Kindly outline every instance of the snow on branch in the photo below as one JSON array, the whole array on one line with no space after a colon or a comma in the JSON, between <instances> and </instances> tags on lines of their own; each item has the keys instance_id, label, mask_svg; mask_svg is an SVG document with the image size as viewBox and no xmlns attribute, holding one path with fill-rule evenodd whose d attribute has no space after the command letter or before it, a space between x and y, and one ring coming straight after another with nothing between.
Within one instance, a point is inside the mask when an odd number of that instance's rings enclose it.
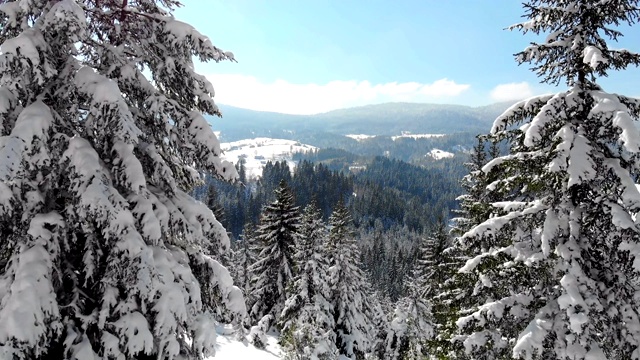
<instances>
[{"instance_id":1,"label":"snow on branch","mask_svg":"<svg viewBox=\"0 0 640 360\"><path fill-rule=\"evenodd\" d=\"M523 293L519 293L502 299L497 301L488 302L480 306L478 310L467 316L459 318L456 322L457 328L463 328L473 321L478 321L483 322L494 319L501 319L506 313L519 319L520 318L527 315L525 310L523 311L535 298L529 294Z\"/></svg>"},{"instance_id":2,"label":"snow on branch","mask_svg":"<svg viewBox=\"0 0 640 360\"><path fill-rule=\"evenodd\" d=\"M211 275L209 279L211 285L217 288L220 293L225 308L233 313L237 317L243 319L247 314L247 310L245 304L245 300L241 290L233 284L233 280L228 270L221 264L209 256L203 255L197 259L207 266L211 271Z\"/></svg>"},{"instance_id":3,"label":"snow on branch","mask_svg":"<svg viewBox=\"0 0 640 360\"><path fill-rule=\"evenodd\" d=\"M546 318L551 311L551 307L556 303L552 303L545 306L537 312L536 316L532 319L524 330L520 333L516 342L513 348L513 356L527 360L531 360L535 358L534 355L541 354L544 349L544 340L552 330L553 322L547 319Z\"/></svg>"},{"instance_id":4,"label":"snow on branch","mask_svg":"<svg viewBox=\"0 0 640 360\"><path fill-rule=\"evenodd\" d=\"M503 112L500 116L497 117L493 124L491 131L492 134L496 134L507 129L511 125L522 120L518 119L526 119L531 117L538 113L540 108L552 98L556 95L546 94L548 95L540 95L529 98L516 103Z\"/></svg>"},{"instance_id":5,"label":"snow on branch","mask_svg":"<svg viewBox=\"0 0 640 360\"><path fill-rule=\"evenodd\" d=\"M53 67L47 60L40 57L40 53L44 52L48 49L48 45L41 31L35 28L30 28L23 31L16 37L5 40L0 47L0 71L5 72L10 71L14 73L18 71L24 76L28 78L28 74L32 74L37 84L42 85L48 79L55 75L56 71ZM44 63L40 62L44 59Z\"/></svg>"},{"instance_id":6,"label":"snow on branch","mask_svg":"<svg viewBox=\"0 0 640 360\"><path fill-rule=\"evenodd\" d=\"M30 151L35 153L29 161L34 165L44 165L50 161L45 150L41 145L47 143L49 138L49 131L54 121L50 108L41 101L37 101L22 110L9 136L0 137L0 180L5 182L13 179L15 174L22 165L23 156L25 152Z\"/></svg>"},{"instance_id":7,"label":"snow on branch","mask_svg":"<svg viewBox=\"0 0 640 360\"><path fill-rule=\"evenodd\" d=\"M629 172L621 166L619 159L607 158L609 159L604 159L603 164L605 168L613 173L619 180L622 192L620 198L623 205L627 208L636 211L640 211L640 191L631 177Z\"/></svg>"},{"instance_id":8,"label":"snow on branch","mask_svg":"<svg viewBox=\"0 0 640 360\"><path fill-rule=\"evenodd\" d=\"M220 159L221 150L219 141L211 128L202 115L198 112L191 112L188 117L180 119L181 124L186 127L184 136L186 136L195 148L199 165L206 169L211 171L219 177L227 181L235 181L239 176L235 167L230 161Z\"/></svg>"},{"instance_id":9,"label":"snow on branch","mask_svg":"<svg viewBox=\"0 0 640 360\"><path fill-rule=\"evenodd\" d=\"M95 121L92 125L96 131L109 131L113 137L126 143L131 144L136 144L142 132L137 126L126 102L116 82L96 72L91 68L86 66L77 71L75 78L75 84L79 92L88 98L90 103L90 112L94 117L101 120Z\"/></svg>"},{"instance_id":10,"label":"snow on branch","mask_svg":"<svg viewBox=\"0 0 640 360\"><path fill-rule=\"evenodd\" d=\"M66 34L70 36L70 41L75 42L81 41L86 36L87 20L83 10L75 0L57 0L45 14L43 19L42 28L45 31L60 34Z\"/></svg>"},{"instance_id":11,"label":"snow on branch","mask_svg":"<svg viewBox=\"0 0 640 360\"><path fill-rule=\"evenodd\" d=\"M603 56L602 50L598 47L589 45L584 47L583 52L583 62L588 65L595 70L604 65L608 64L609 60Z\"/></svg>"},{"instance_id":12,"label":"snow on branch","mask_svg":"<svg viewBox=\"0 0 640 360\"><path fill-rule=\"evenodd\" d=\"M217 62L225 60L236 61L232 52L225 52L214 46L212 44L209 38L203 35L190 25L183 22L179 21L172 17L163 17L165 31L169 34L169 40L173 45L178 46L183 44L194 53L194 55L199 56L204 61L211 59Z\"/></svg>"},{"instance_id":13,"label":"snow on branch","mask_svg":"<svg viewBox=\"0 0 640 360\"><path fill-rule=\"evenodd\" d=\"M113 323L116 333L121 339L121 343L125 344L126 353L133 355L138 353L151 354L154 346L154 336L149 330L150 326L143 314L139 312L132 312L121 317L115 322Z\"/></svg>"},{"instance_id":14,"label":"snow on branch","mask_svg":"<svg viewBox=\"0 0 640 360\"><path fill-rule=\"evenodd\" d=\"M620 130L619 142L631 153L636 153L640 152L640 132L634 123L632 116L629 109L618 95L605 93L604 91L591 91L590 94L593 98L595 103L589 114L591 116L603 117L612 119L612 125ZM635 117L637 118L637 113Z\"/></svg>"},{"instance_id":15,"label":"snow on branch","mask_svg":"<svg viewBox=\"0 0 640 360\"><path fill-rule=\"evenodd\" d=\"M68 148L62 156L61 163L67 163L71 180L71 190L80 208L80 218L90 218L98 224L103 230L103 235L115 241L121 246L120 250L131 256L139 254L145 246L142 238L135 227L134 217L128 209L127 201L113 187L109 179L108 172L104 167L97 153L88 141L79 137L73 137L69 142Z\"/></svg>"},{"instance_id":16,"label":"snow on branch","mask_svg":"<svg viewBox=\"0 0 640 360\"><path fill-rule=\"evenodd\" d=\"M13 348L19 344L28 344L33 350L33 354L38 357L44 355L48 350L48 340L57 336L60 332L62 327L59 309L52 281L51 269L53 260L51 255L42 243L41 244L24 245L18 250L18 254L5 273L0 278L0 286L7 277L13 278L9 290L0 301L3 305L0 309L0 357L9 359L18 354L19 349Z\"/></svg>"},{"instance_id":17,"label":"snow on branch","mask_svg":"<svg viewBox=\"0 0 640 360\"><path fill-rule=\"evenodd\" d=\"M218 254L226 253L230 248L230 242L227 234L223 227L215 217L210 209L204 204L194 199L185 192L178 190L171 196L158 189L150 187L151 192L148 196L155 207L155 218L149 217L149 223L143 223L144 226L152 226L156 218L161 228L160 232L165 235L168 244L179 244L189 247L200 247L208 243L213 243Z\"/></svg>"}]
</instances>

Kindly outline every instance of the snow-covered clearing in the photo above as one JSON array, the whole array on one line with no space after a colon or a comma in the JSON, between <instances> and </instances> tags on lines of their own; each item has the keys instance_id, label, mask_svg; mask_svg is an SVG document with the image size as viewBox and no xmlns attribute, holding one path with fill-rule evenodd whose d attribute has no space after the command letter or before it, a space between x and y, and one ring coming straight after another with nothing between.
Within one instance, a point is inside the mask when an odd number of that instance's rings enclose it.
<instances>
[{"instance_id":1,"label":"snow-covered clearing","mask_svg":"<svg viewBox=\"0 0 640 360\"><path fill-rule=\"evenodd\" d=\"M376 135L356 134L348 134L344 136L354 139L358 141L371 138L376 137Z\"/></svg>"},{"instance_id":2,"label":"snow-covered clearing","mask_svg":"<svg viewBox=\"0 0 640 360\"><path fill-rule=\"evenodd\" d=\"M290 168L295 167L295 162L292 161L292 154L298 152L305 152L317 150L316 147L291 140L267 138L256 138L252 139L247 139L221 144L221 149L224 151L223 158L233 163L237 163L240 158L247 160L245 165L247 177L254 178L261 176L264 165L269 161L279 161L286 160Z\"/></svg>"},{"instance_id":3,"label":"snow-covered clearing","mask_svg":"<svg viewBox=\"0 0 640 360\"><path fill-rule=\"evenodd\" d=\"M394 141L395 141L400 138L411 138L415 140L415 139L424 138L430 138L443 137L447 134L414 134L404 133L403 131L402 135L397 136L393 136L390 138Z\"/></svg>"},{"instance_id":4,"label":"snow-covered clearing","mask_svg":"<svg viewBox=\"0 0 640 360\"><path fill-rule=\"evenodd\" d=\"M446 158L450 158L454 157L454 153L448 152L443 150L437 149L434 148L426 155L438 160Z\"/></svg>"}]
</instances>

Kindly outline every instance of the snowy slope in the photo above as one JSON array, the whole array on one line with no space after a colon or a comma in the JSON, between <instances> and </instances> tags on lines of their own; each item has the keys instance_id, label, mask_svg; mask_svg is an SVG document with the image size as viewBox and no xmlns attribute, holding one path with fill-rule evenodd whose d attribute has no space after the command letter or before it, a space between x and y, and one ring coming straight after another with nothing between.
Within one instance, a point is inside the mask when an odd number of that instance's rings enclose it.
<instances>
[{"instance_id":1,"label":"snowy slope","mask_svg":"<svg viewBox=\"0 0 640 360\"><path fill-rule=\"evenodd\" d=\"M443 150L437 149L434 148L426 155L438 160L446 158L450 158L454 157L454 153L448 152Z\"/></svg>"},{"instance_id":2,"label":"snowy slope","mask_svg":"<svg viewBox=\"0 0 640 360\"><path fill-rule=\"evenodd\" d=\"M316 150L316 147L291 140L266 138L255 138L220 144L224 153L223 158L236 164L240 158L244 158L246 162L245 166L249 179L261 176L263 166L269 161L279 161L284 160L289 163L290 168L294 168L295 164L292 160L292 154L298 152L306 152Z\"/></svg>"}]
</instances>

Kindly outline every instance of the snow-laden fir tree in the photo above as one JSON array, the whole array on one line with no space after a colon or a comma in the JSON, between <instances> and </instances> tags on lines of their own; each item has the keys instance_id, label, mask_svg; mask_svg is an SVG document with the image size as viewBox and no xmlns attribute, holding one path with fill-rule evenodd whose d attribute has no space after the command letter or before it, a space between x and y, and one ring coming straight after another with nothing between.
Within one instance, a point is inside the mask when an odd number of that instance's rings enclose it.
<instances>
[{"instance_id":1,"label":"snow-laden fir tree","mask_svg":"<svg viewBox=\"0 0 640 360\"><path fill-rule=\"evenodd\" d=\"M491 217L463 235L462 242L473 250L472 257L460 271L477 275L477 282L472 285L476 305L457 321L461 334L456 338L473 359L521 358L531 359L640 359L639 283L640 261L640 195L635 183L639 170L640 136L634 122L640 114L640 100L605 92L596 82L596 77L640 63L640 56L627 50L612 50L607 42L621 36L619 25L637 23L639 1L544 0L525 3L527 20L511 28L547 35L542 43L533 43L516 56L519 63L530 62L543 81L552 84L567 83L569 89L558 94L539 96L517 103L496 119L490 135L493 142L504 140L509 143L509 153L492 160L481 169L492 181L486 188L493 209Z\"/></svg>"},{"instance_id":2,"label":"snow-laden fir tree","mask_svg":"<svg viewBox=\"0 0 640 360\"><path fill-rule=\"evenodd\" d=\"M215 185L211 182L207 185L204 202L210 210L211 210L218 221L224 223L224 218L223 220L224 212L224 208L220 204L219 199L219 195Z\"/></svg>"},{"instance_id":3,"label":"snow-laden fir tree","mask_svg":"<svg viewBox=\"0 0 640 360\"><path fill-rule=\"evenodd\" d=\"M231 273L234 279L234 283L242 290L246 298L250 288L250 281L251 273L250 268L253 263L255 263L257 254L256 255L257 248L255 244L254 228L252 224L249 223L245 225L239 240L235 242L235 248L233 251L233 257L231 261Z\"/></svg>"},{"instance_id":4,"label":"snow-laden fir tree","mask_svg":"<svg viewBox=\"0 0 640 360\"><path fill-rule=\"evenodd\" d=\"M461 184L465 193L456 199L459 203L459 209L453 210L458 216L453 219L454 226L452 230L452 234L457 235L461 235L486 219L484 215L491 206L484 201L484 196L486 184L486 176L481 169L487 163L486 144L486 140L484 136L478 136L476 144L470 154L469 160L465 165L469 173L463 177Z\"/></svg>"},{"instance_id":5,"label":"snow-laden fir tree","mask_svg":"<svg viewBox=\"0 0 640 360\"><path fill-rule=\"evenodd\" d=\"M422 240L414 268L406 284L406 295L397 302L390 325L391 330L387 336L386 347L387 359L421 359L427 355L427 342L431 340L435 334L433 312L432 308L434 300L440 293L441 287L445 280L443 268L444 262L448 260L442 253L450 244L445 222L440 219L430 235Z\"/></svg>"},{"instance_id":6,"label":"snow-laden fir tree","mask_svg":"<svg viewBox=\"0 0 640 360\"><path fill-rule=\"evenodd\" d=\"M446 224L442 218L440 218L429 235L423 238L412 274L411 278L407 281L408 293L417 298L421 297L426 300L430 300L439 294L440 285L445 281L442 270L444 257L443 252L450 244L450 240Z\"/></svg>"},{"instance_id":7,"label":"snow-laden fir tree","mask_svg":"<svg viewBox=\"0 0 640 360\"><path fill-rule=\"evenodd\" d=\"M392 316L387 334L384 359L393 360L418 360L423 359L426 355L426 343L434 334L431 316L431 306L430 302L409 292L409 295L398 300Z\"/></svg>"},{"instance_id":8,"label":"snow-laden fir tree","mask_svg":"<svg viewBox=\"0 0 640 360\"><path fill-rule=\"evenodd\" d=\"M433 355L443 358L452 357L455 352L454 348L461 347L459 343L451 342L451 337L457 332L458 328L456 323L461 310L469 309L474 301L473 287L478 278L471 273L459 273L458 271L467 261L474 250L469 244L462 245L459 237L469 230L486 220L491 216L492 207L489 202L486 187L490 180L482 170L491 156L498 156L498 143L490 143L488 152L486 136L478 136L476 144L471 152L469 161L465 165L469 172L462 180L461 184L466 193L457 198L460 204L459 209L454 211L458 216L453 219L453 227L450 233L456 236L451 240L451 244L441 252L439 262L439 270L442 281L439 285L438 293L431 297L433 321L436 329L434 336L428 343L429 352Z\"/></svg>"},{"instance_id":9,"label":"snow-laden fir tree","mask_svg":"<svg viewBox=\"0 0 640 360\"><path fill-rule=\"evenodd\" d=\"M367 284L367 296L368 300L366 310L370 315L372 324L371 343L369 357L376 359L384 359L386 354L387 338L390 331L390 319L394 310L395 305L388 297L381 295L381 291L374 291L372 281L368 273Z\"/></svg>"},{"instance_id":10,"label":"snow-laden fir tree","mask_svg":"<svg viewBox=\"0 0 640 360\"><path fill-rule=\"evenodd\" d=\"M283 179L279 184L278 188L274 190L275 200L263 209L255 235L256 253L256 262L251 265L250 270L251 275L250 296L251 309L250 313L253 323L257 323L263 316L269 315L273 316L273 321L277 324L286 301L290 294L289 286L293 284L295 267L294 256L296 240L299 236L300 218L298 207L294 205L293 194Z\"/></svg>"},{"instance_id":11,"label":"snow-laden fir tree","mask_svg":"<svg viewBox=\"0 0 640 360\"><path fill-rule=\"evenodd\" d=\"M334 330L333 308L329 298L330 294L327 274L328 266L325 245L327 238L326 227L322 219L322 213L313 202L305 207L301 220L300 235L296 243L296 250L294 256L298 269L291 294L287 300L281 316L281 333L280 342L286 354L285 358L295 359L326 360L336 359L338 355Z\"/></svg>"},{"instance_id":12,"label":"snow-laden fir tree","mask_svg":"<svg viewBox=\"0 0 640 360\"><path fill-rule=\"evenodd\" d=\"M333 306L336 338L336 343L340 354L357 359L362 359L371 350L372 340L375 336L373 323L371 317L368 293L369 288L363 271L360 267L360 252L353 234L351 215L342 203L338 203L329 219L329 238L327 243L329 264L328 273L329 277L330 297Z\"/></svg>"},{"instance_id":13,"label":"snow-laden fir tree","mask_svg":"<svg viewBox=\"0 0 640 360\"><path fill-rule=\"evenodd\" d=\"M220 160L220 145L201 113L219 115L210 82L193 71L193 55L206 62L234 59L189 25L175 20L170 12L180 3L172 0L104 1L91 0L27 1L4 1L0 5L0 256L0 359L127 359L148 357L168 359L199 359L213 352L215 312L228 311L241 318L245 310L241 291L233 286L229 272L215 259L230 248L226 233L207 206L192 199L185 191L201 181L201 170L229 180L238 176L232 164ZM204 254L203 248L213 249L213 254Z\"/></svg>"}]
</instances>

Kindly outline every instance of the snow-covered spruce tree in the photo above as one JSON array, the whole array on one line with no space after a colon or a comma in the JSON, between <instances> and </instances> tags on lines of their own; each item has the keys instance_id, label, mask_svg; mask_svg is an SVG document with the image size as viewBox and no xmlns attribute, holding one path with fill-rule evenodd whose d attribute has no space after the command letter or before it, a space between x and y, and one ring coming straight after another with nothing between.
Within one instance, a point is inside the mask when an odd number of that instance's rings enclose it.
<instances>
[{"instance_id":1,"label":"snow-covered spruce tree","mask_svg":"<svg viewBox=\"0 0 640 360\"><path fill-rule=\"evenodd\" d=\"M136 358L197 359L212 353L215 340L213 312L223 307L241 317L246 310L240 290L234 287L226 269L214 258L230 248L226 232L205 205L195 201L184 191L201 181L200 169L230 180L237 176L232 164L221 161L219 143L201 113L219 115L208 80L193 71L192 56L215 61L233 59L190 26L171 17L171 9L179 4L171 0L106 1L78 0L42 1L7 1L0 5L0 243L0 359L132 359ZM215 252L210 257L201 251L207 243Z\"/></svg>"},{"instance_id":2,"label":"snow-covered spruce tree","mask_svg":"<svg viewBox=\"0 0 640 360\"><path fill-rule=\"evenodd\" d=\"M439 295L441 286L445 279L442 267L443 263L447 258L443 256L443 252L449 245L449 238L444 221L439 221L431 235L425 238L420 246L418 257L410 278L406 283L407 295L397 302L390 325L391 329L387 337L386 345L386 351L388 359L420 359L426 355L427 341L431 340L434 335L434 321L432 311L432 304L435 297Z\"/></svg>"},{"instance_id":3,"label":"snow-covered spruce tree","mask_svg":"<svg viewBox=\"0 0 640 360\"><path fill-rule=\"evenodd\" d=\"M472 285L477 305L458 320L459 340L473 359L519 358L530 359L640 359L639 282L640 262L640 194L634 183L639 171L640 136L633 122L640 114L640 100L607 93L596 84L596 77L640 63L640 56L625 50L610 49L606 41L621 36L616 27L622 23L635 24L640 16L639 1L546 1L529 1L525 4L528 20L511 28L547 34L544 43L533 43L516 56L520 63L529 62L545 82L555 84L566 82L570 89L554 95L539 96L517 103L496 119L490 135L493 141L507 140L510 153L490 161L482 170L495 180L487 186L488 195L494 197L492 217L465 233L462 242L474 249L474 255L460 271L476 274L478 281Z\"/></svg>"},{"instance_id":4,"label":"snow-covered spruce tree","mask_svg":"<svg viewBox=\"0 0 640 360\"><path fill-rule=\"evenodd\" d=\"M360 267L360 252L355 240L353 233L350 214L342 203L338 203L329 219L329 237L327 245L329 264L329 284L335 324L336 342L340 354L357 359L363 359L365 354L369 353L371 346L371 341L375 335L368 302L370 301L367 295L369 288L363 271Z\"/></svg>"},{"instance_id":5,"label":"snow-covered spruce tree","mask_svg":"<svg viewBox=\"0 0 640 360\"><path fill-rule=\"evenodd\" d=\"M481 169L487 163L486 144L486 140L484 136L478 136L476 144L471 152L469 160L465 165L469 173L462 178L461 185L465 192L456 199L460 204L459 209L453 210L458 216L453 219L454 226L452 230L452 234L457 235L462 235L480 222L486 220L483 214L488 212L486 210L492 207L484 201L483 203L486 184L486 176Z\"/></svg>"},{"instance_id":6,"label":"snow-covered spruce tree","mask_svg":"<svg viewBox=\"0 0 640 360\"><path fill-rule=\"evenodd\" d=\"M432 231L432 233L423 239L419 249L419 254L414 267L411 278L407 283L409 289L408 293L417 298L421 297L427 300L429 300L438 295L440 285L445 281L441 267L443 266L443 252L450 244L450 238L448 233L446 224L442 218L440 218Z\"/></svg>"},{"instance_id":7,"label":"snow-covered spruce tree","mask_svg":"<svg viewBox=\"0 0 640 360\"><path fill-rule=\"evenodd\" d=\"M386 341L390 328L390 315L393 311L394 305L389 298L382 295L380 291L374 290L372 283L368 275L365 271L365 280L362 285L362 296L365 298L363 312L368 319L371 327L369 334L369 349L367 354L367 358L377 358L379 354L385 354ZM361 261L357 266L362 269L364 267Z\"/></svg>"},{"instance_id":8,"label":"snow-covered spruce tree","mask_svg":"<svg viewBox=\"0 0 640 360\"><path fill-rule=\"evenodd\" d=\"M298 269L291 294L287 300L281 316L281 333L280 342L286 354L286 358L294 359L329 360L335 359L338 355L334 330L333 308L329 299L329 287L327 281L328 263L324 246L327 239L326 227L322 219L322 213L313 202L305 207L301 220L300 236L297 240L294 258Z\"/></svg>"},{"instance_id":9,"label":"snow-covered spruce tree","mask_svg":"<svg viewBox=\"0 0 640 360\"><path fill-rule=\"evenodd\" d=\"M474 301L474 286L478 278L472 273L459 273L458 271L474 253L475 249L469 244L463 245L460 240L460 236L489 218L493 208L486 187L493 180L482 171L482 167L491 159L499 155L499 143L492 142L487 144L486 136L478 136L476 144L470 156L469 162L465 164L469 172L462 180L462 186L466 193L458 197L460 208L455 211L458 216L453 219L453 227L449 233L455 235L450 244L440 255L439 271L442 281L439 286L438 293L431 298L435 335L428 343L429 353L434 356L445 358L451 357L460 347L460 343L450 342L451 338L458 328L456 323L461 311L465 311L471 307ZM495 172L494 177L502 175Z\"/></svg>"},{"instance_id":10,"label":"snow-covered spruce tree","mask_svg":"<svg viewBox=\"0 0 640 360\"><path fill-rule=\"evenodd\" d=\"M385 344L386 346L384 359L395 360L415 360L424 359L426 355L426 342L434 335L431 316L431 303L422 298L410 294L397 301L390 323Z\"/></svg>"},{"instance_id":11,"label":"snow-covered spruce tree","mask_svg":"<svg viewBox=\"0 0 640 360\"><path fill-rule=\"evenodd\" d=\"M249 223L245 225L239 240L235 242L236 246L233 252L233 257L231 261L231 272L234 279L234 283L242 290L246 298L248 293L250 290L250 278L251 274L250 269L251 265L256 262L256 247L254 243L255 239L254 234L254 228L252 224Z\"/></svg>"},{"instance_id":12,"label":"snow-covered spruce tree","mask_svg":"<svg viewBox=\"0 0 640 360\"><path fill-rule=\"evenodd\" d=\"M257 248L257 261L250 266L251 279L250 294L251 309L250 313L253 323L257 323L263 316L272 315L274 323L278 324L282 310L289 295L289 288L293 283L295 266L294 257L296 239L299 237L300 215L298 209L294 204L293 194L283 179L274 191L276 199L263 209L254 240Z\"/></svg>"},{"instance_id":13,"label":"snow-covered spruce tree","mask_svg":"<svg viewBox=\"0 0 640 360\"><path fill-rule=\"evenodd\" d=\"M219 195L215 185L212 182L207 185L204 202L210 210L211 210L218 221L224 223L224 208L220 204L219 199Z\"/></svg>"},{"instance_id":14,"label":"snow-covered spruce tree","mask_svg":"<svg viewBox=\"0 0 640 360\"><path fill-rule=\"evenodd\" d=\"M387 338L390 331L390 319L394 311L394 305L388 297L382 296L379 291L374 291L373 288L370 277L368 277L366 284L368 288L366 297L367 296L368 300L366 304L366 312L370 314L372 324L371 343L369 354L368 357L376 359L385 359Z\"/></svg>"}]
</instances>

